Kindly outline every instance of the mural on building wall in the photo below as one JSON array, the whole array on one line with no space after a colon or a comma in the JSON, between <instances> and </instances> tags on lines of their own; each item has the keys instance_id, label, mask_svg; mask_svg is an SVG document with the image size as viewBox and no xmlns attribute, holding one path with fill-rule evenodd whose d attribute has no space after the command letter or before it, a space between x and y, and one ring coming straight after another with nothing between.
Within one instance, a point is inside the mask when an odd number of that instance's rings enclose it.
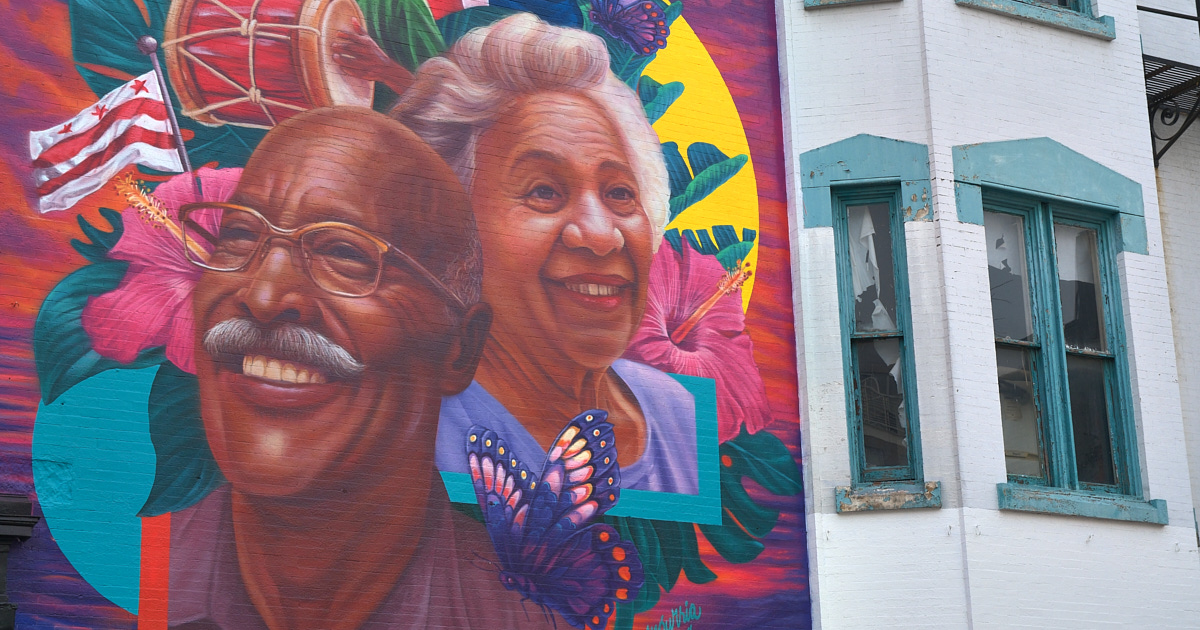
<instances>
[{"instance_id":1,"label":"mural on building wall","mask_svg":"<svg viewBox=\"0 0 1200 630\"><path fill-rule=\"evenodd\" d=\"M719 0L358 0L51 0L2 10L5 119L0 122L0 256L6 277L0 327L2 490L31 494L44 518L34 537L13 551L9 584L22 627L155 628L793 628L810 626L774 16L771 7Z\"/></svg>"}]
</instances>

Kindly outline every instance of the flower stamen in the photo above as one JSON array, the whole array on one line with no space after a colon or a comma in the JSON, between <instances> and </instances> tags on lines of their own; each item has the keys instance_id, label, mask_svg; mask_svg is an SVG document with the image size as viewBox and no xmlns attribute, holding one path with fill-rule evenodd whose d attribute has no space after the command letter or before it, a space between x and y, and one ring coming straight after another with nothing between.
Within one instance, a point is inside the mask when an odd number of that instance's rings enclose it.
<instances>
[{"instance_id":1,"label":"flower stamen","mask_svg":"<svg viewBox=\"0 0 1200 630\"><path fill-rule=\"evenodd\" d=\"M738 269L722 277L713 295L700 305L696 309L685 321L670 334L671 341L677 345L683 341L699 322L717 303L719 299L739 289L753 274L749 264L738 260Z\"/></svg>"},{"instance_id":2,"label":"flower stamen","mask_svg":"<svg viewBox=\"0 0 1200 630\"><path fill-rule=\"evenodd\" d=\"M164 203L146 188L130 174L126 174L123 178L117 180L115 185L117 192L125 198L131 207L135 209L143 220L154 227L167 229L181 244L185 244L190 250L202 260L208 260L209 254L197 243L185 238L182 229L171 218Z\"/></svg>"}]
</instances>

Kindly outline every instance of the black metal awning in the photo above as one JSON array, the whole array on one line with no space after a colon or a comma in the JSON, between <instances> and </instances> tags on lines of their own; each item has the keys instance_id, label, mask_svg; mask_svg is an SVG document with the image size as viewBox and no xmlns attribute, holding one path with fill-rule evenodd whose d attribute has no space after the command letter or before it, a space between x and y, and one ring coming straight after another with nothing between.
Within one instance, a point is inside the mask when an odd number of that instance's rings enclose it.
<instances>
[{"instance_id":1,"label":"black metal awning","mask_svg":"<svg viewBox=\"0 0 1200 630\"><path fill-rule=\"evenodd\" d=\"M1160 160L1200 115L1200 67L1149 55L1143 55L1146 90L1155 163L1156 167ZM1200 19L1195 15L1189 15L1138 5L1139 11L1195 22L1200 30ZM1197 0L1197 14L1200 15L1200 0Z\"/></svg>"}]
</instances>

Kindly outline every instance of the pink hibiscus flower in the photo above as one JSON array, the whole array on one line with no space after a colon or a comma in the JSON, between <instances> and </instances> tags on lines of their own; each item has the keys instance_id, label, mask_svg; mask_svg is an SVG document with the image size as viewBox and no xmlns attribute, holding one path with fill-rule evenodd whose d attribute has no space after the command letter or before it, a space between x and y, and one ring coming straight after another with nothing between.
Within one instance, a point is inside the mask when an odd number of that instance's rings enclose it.
<instances>
[{"instance_id":1,"label":"pink hibiscus flower","mask_svg":"<svg viewBox=\"0 0 1200 630\"><path fill-rule=\"evenodd\" d=\"M122 213L124 232L108 257L129 262L129 267L117 289L91 298L82 313L82 325L91 338L94 350L102 356L124 363L132 362L142 350L165 345L167 359L186 372L195 374L192 299L192 291L202 272L186 260L181 239L171 230L143 219L135 207L128 207ZM177 211L182 204L198 201L190 175L182 174L165 181L156 188L154 195L162 202L171 221L178 222ZM200 181L204 201L225 201L232 195L242 170L202 168L195 172Z\"/></svg>"},{"instance_id":2,"label":"pink hibiscus flower","mask_svg":"<svg viewBox=\"0 0 1200 630\"><path fill-rule=\"evenodd\" d=\"M684 245L682 255L664 242L655 256L650 273L646 314L623 357L669 372L715 379L717 395L719 438L722 443L737 436L743 424L751 434L763 429L771 419L765 388L753 356L752 343L746 331L740 288L717 297L718 287L728 280L728 274L715 257L701 254Z\"/></svg>"}]
</instances>

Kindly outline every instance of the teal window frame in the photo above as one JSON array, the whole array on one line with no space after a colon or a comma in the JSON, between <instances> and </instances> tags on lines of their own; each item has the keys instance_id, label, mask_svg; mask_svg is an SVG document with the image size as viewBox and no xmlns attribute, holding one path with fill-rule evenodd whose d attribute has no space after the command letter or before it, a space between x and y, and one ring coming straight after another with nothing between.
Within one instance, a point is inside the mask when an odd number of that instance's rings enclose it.
<instances>
[{"instance_id":1,"label":"teal window frame","mask_svg":"<svg viewBox=\"0 0 1200 630\"><path fill-rule=\"evenodd\" d=\"M1118 219L1114 214L998 191L984 190L983 211L1015 215L1024 218L1025 238L1025 261L1029 279L1030 309L1036 342L1028 342L996 338L996 345L1031 350L1035 393L1038 399L1043 477L1008 474L1008 483L1058 488L1084 493L1141 496L1142 488L1136 457L1137 446L1133 418L1131 381L1126 349L1119 277L1116 261L1119 248L1115 245ZM1106 353L1069 348L1064 338L1054 235L1055 224L1069 225L1094 230L1096 234L1100 300L1104 321ZM1069 354L1105 359L1105 380L1108 394L1106 402L1115 485L1090 484L1079 480L1072 426L1066 361Z\"/></svg>"},{"instance_id":2,"label":"teal window frame","mask_svg":"<svg viewBox=\"0 0 1200 630\"><path fill-rule=\"evenodd\" d=\"M1072 32L1108 41L1115 40L1115 19L1111 16L1095 16L1090 0L1070 0L1073 6L1065 7L1033 0L954 0L956 4L1019 19L1043 24L1050 27Z\"/></svg>"},{"instance_id":3,"label":"teal window frame","mask_svg":"<svg viewBox=\"0 0 1200 630\"><path fill-rule=\"evenodd\" d=\"M833 216L843 361L844 368L852 483L856 486L884 482L901 482L918 485L924 484L923 473L915 365L911 337L912 323L908 280L904 220L900 210L902 203L900 185L845 186L833 186ZM865 448L865 430L862 411L862 391L855 343L874 339L898 339L900 346L900 361L903 372L903 388L906 426L907 465L892 467L868 467ZM857 331L848 227L848 207L857 205L887 203L889 210L889 230L896 310L896 328L890 331L862 332Z\"/></svg>"},{"instance_id":4,"label":"teal window frame","mask_svg":"<svg viewBox=\"0 0 1200 630\"><path fill-rule=\"evenodd\" d=\"M1041 137L953 146L955 204L959 221L984 227L984 191L988 191L989 201L999 193L1008 192L1020 198L1059 205L1081 214L1084 219L1105 224L1110 263L1116 263L1113 251L1145 255L1149 253L1141 184L1049 138ZM1163 499L1145 500L1139 476L1129 487L1130 494L1126 495L1022 483L998 483L997 490L999 509L1140 522L1164 525L1168 522L1167 504ZM1126 418L1129 431L1126 435L1125 453L1130 459L1129 475L1140 475L1132 418ZM1119 287L1112 287L1109 307L1121 309ZM1133 399L1125 398L1130 406Z\"/></svg>"}]
</instances>

